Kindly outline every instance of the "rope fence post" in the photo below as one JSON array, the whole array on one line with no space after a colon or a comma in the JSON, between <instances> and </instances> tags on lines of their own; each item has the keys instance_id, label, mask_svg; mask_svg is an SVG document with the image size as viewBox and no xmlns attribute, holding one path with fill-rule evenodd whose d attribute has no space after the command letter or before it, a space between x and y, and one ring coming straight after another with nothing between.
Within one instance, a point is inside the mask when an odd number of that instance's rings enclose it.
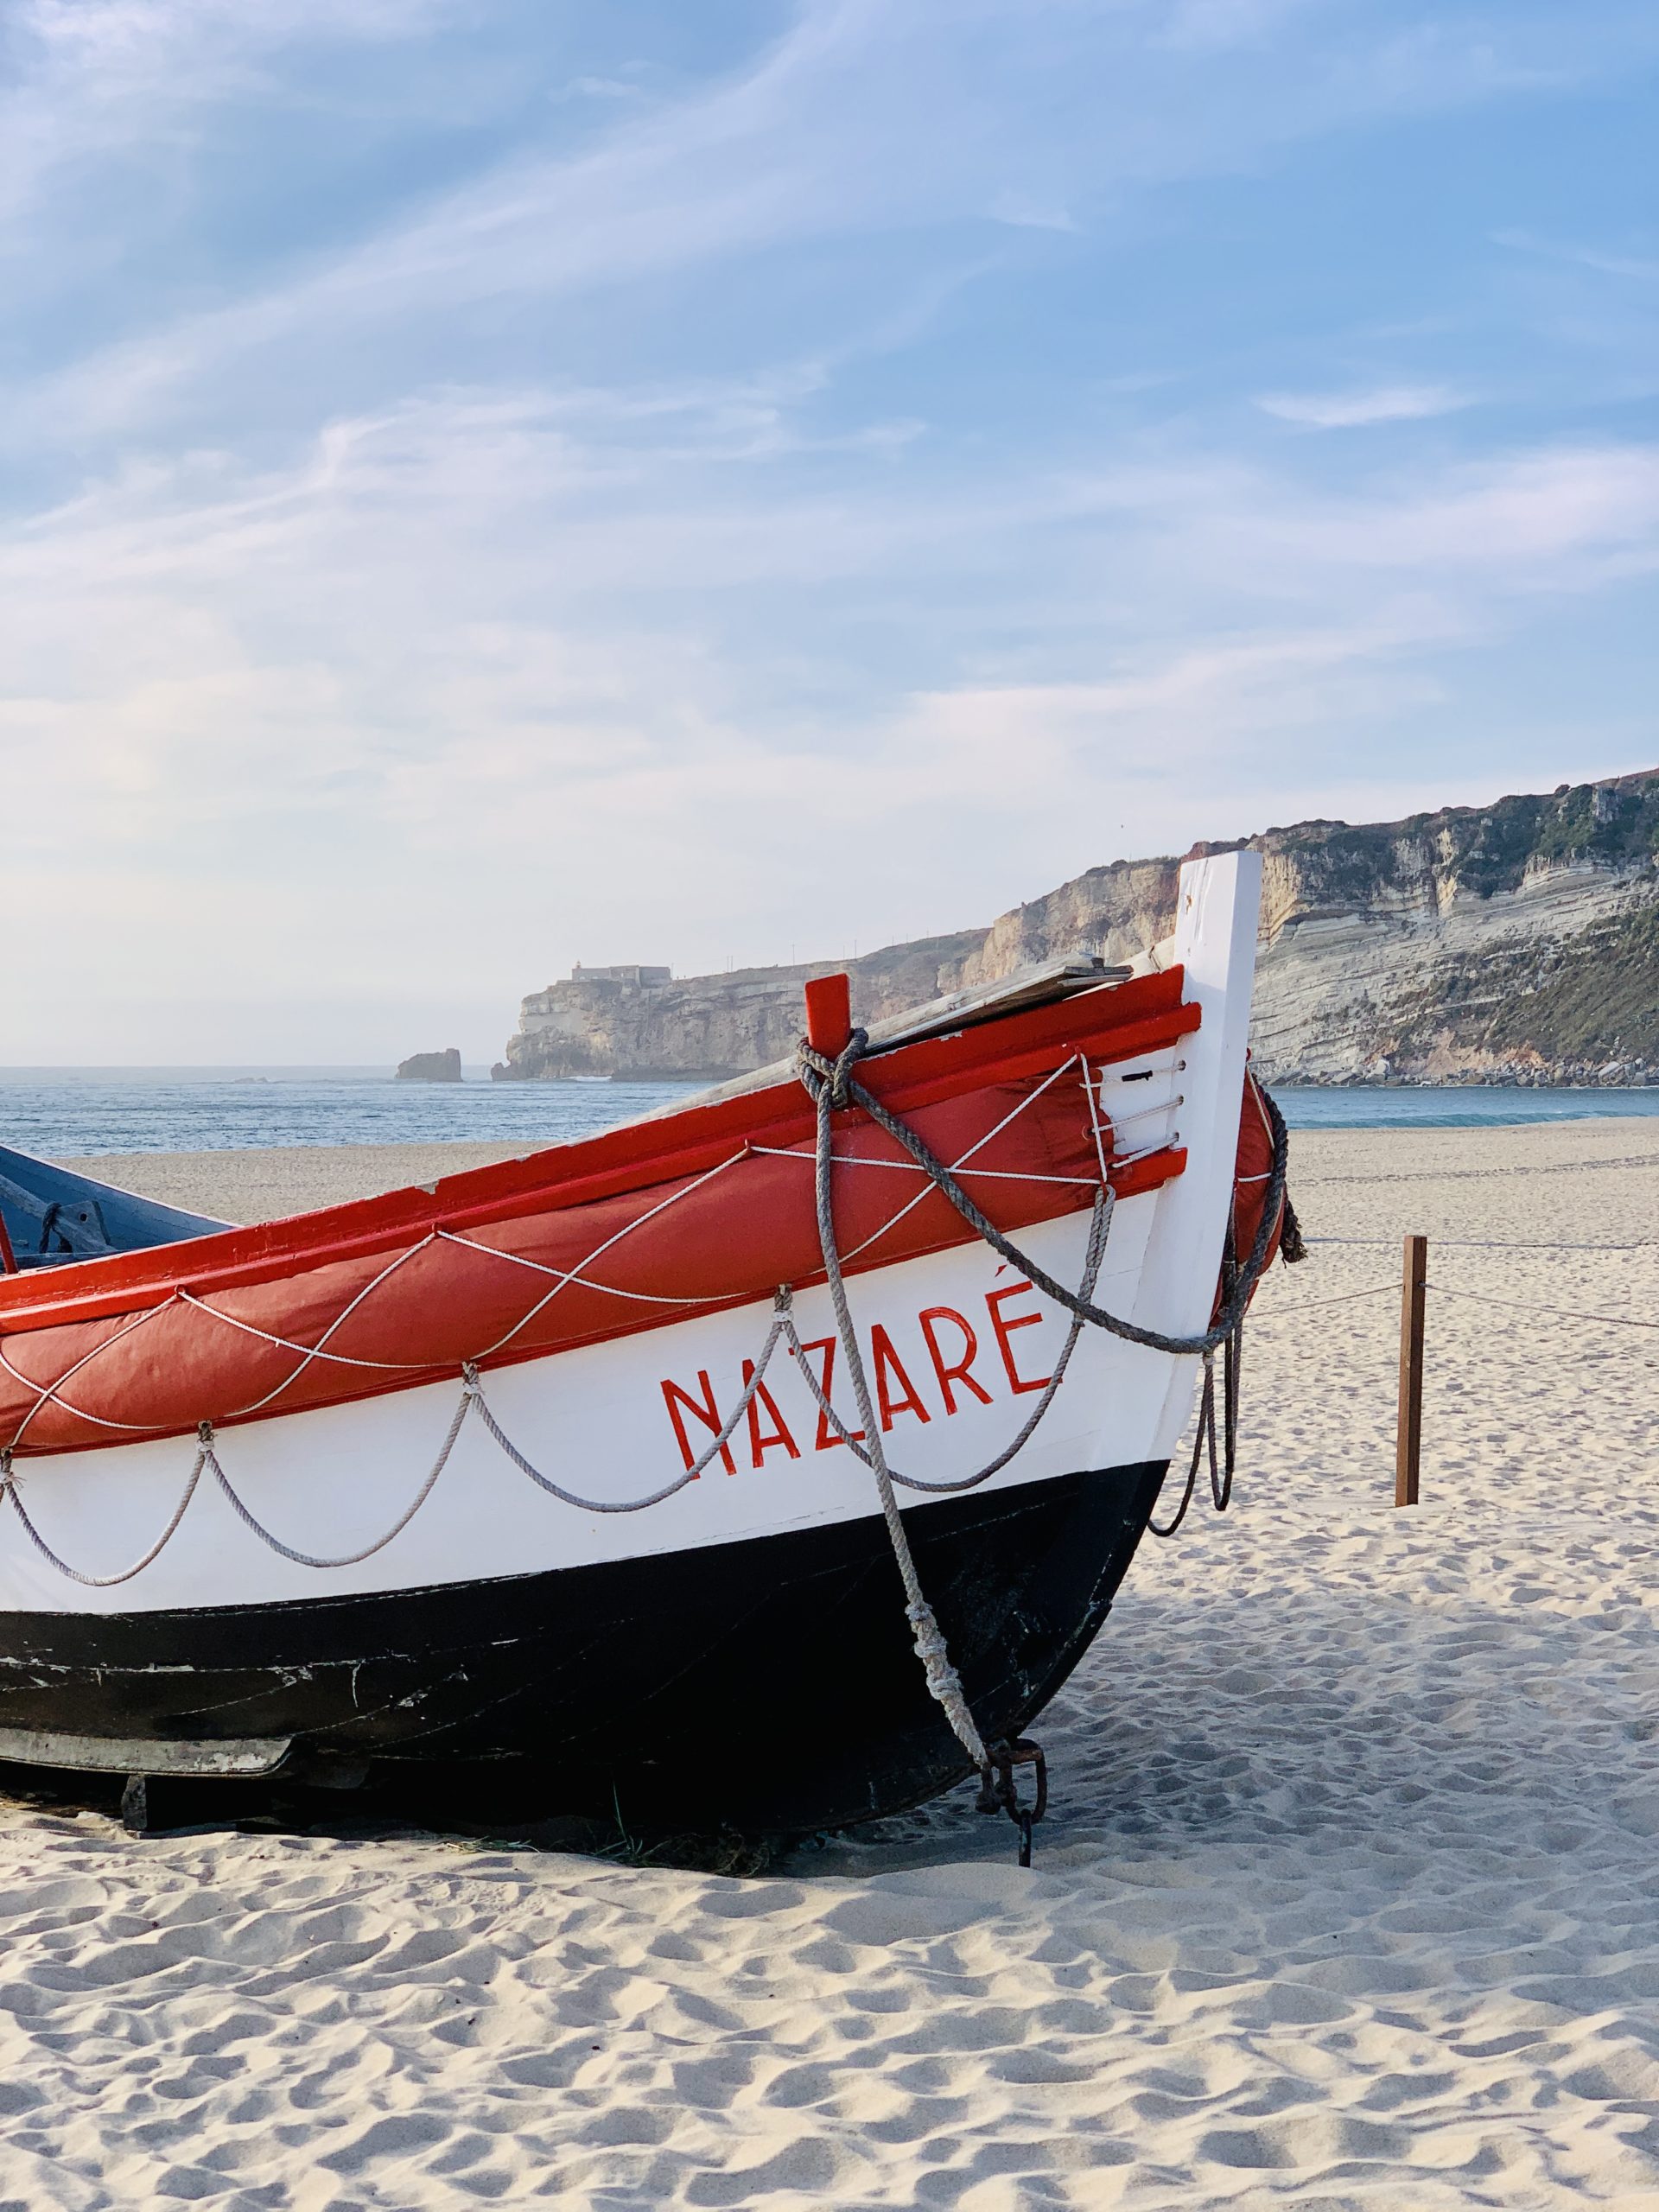
<instances>
[{"instance_id":1,"label":"rope fence post","mask_svg":"<svg viewBox=\"0 0 1659 2212\"><path fill-rule=\"evenodd\" d=\"M1419 1503L1425 1330L1427 1236L1412 1234L1404 1238L1402 1280L1395 1503L1397 1509Z\"/></svg>"}]
</instances>

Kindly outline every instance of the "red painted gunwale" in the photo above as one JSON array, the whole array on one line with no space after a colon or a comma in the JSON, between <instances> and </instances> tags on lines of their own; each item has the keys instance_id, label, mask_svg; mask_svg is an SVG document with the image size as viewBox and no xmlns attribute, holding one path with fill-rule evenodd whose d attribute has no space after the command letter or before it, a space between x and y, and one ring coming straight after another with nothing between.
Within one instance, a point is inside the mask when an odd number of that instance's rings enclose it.
<instances>
[{"instance_id":1,"label":"red painted gunwale","mask_svg":"<svg viewBox=\"0 0 1659 2212\"><path fill-rule=\"evenodd\" d=\"M704 1173L745 1143L791 1147L811 1141L814 1111L798 1084L790 1081L447 1178L429 1189L417 1186L203 1238L0 1281L0 1334L10 1339L33 1332L140 1312L187 1290L198 1296L277 1281L292 1271L391 1252L435 1228L469 1233L503 1220L583 1205ZM1179 967L874 1055L860 1067L860 1080L891 1110L903 1115L980 1088L1044 1074L1074 1052L1109 1065L1169 1047L1199 1027L1201 1008L1183 1002L1184 971ZM1164 1149L1110 1175L1119 1197L1156 1187L1181 1171L1185 1153Z\"/></svg>"}]
</instances>

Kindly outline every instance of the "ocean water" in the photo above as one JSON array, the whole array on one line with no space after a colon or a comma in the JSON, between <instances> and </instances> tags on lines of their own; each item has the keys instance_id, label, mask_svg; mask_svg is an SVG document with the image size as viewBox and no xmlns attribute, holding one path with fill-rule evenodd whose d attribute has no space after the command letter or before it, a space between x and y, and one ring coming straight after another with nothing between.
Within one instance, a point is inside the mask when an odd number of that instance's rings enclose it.
<instances>
[{"instance_id":1,"label":"ocean water","mask_svg":"<svg viewBox=\"0 0 1659 2212\"><path fill-rule=\"evenodd\" d=\"M0 1068L0 1145L48 1156L477 1140L537 1147L580 1137L695 1092L691 1084L560 1082L498 1084L476 1070L461 1084L399 1084L385 1068ZM1284 1088L1276 1093L1291 1128L1469 1127L1625 1115L1659 1116L1659 1089L1397 1088Z\"/></svg>"},{"instance_id":2,"label":"ocean water","mask_svg":"<svg viewBox=\"0 0 1659 2212\"><path fill-rule=\"evenodd\" d=\"M693 1092L691 1084L577 1082L491 1083L485 1070L458 1084L398 1082L386 1068L0 1068L0 1145L45 1156L467 1141L512 1142L527 1150L586 1135Z\"/></svg>"},{"instance_id":3,"label":"ocean water","mask_svg":"<svg viewBox=\"0 0 1659 2212\"><path fill-rule=\"evenodd\" d=\"M1599 1087L1538 1089L1500 1086L1470 1085L1431 1087L1338 1086L1325 1088L1284 1086L1274 1091L1289 1128L1453 1128L1522 1124L1621 1116L1659 1117L1659 1089Z\"/></svg>"}]
</instances>

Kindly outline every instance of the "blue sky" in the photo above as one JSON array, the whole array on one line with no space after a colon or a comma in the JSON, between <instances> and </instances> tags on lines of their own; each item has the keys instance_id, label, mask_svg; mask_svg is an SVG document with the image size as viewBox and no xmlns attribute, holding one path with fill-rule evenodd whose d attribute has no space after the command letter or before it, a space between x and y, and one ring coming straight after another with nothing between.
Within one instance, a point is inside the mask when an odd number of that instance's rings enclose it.
<instances>
[{"instance_id":1,"label":"blue sky","mask_svg":"<svg viewBox=\"0 0 1659 2212\"><path fill-rule=\"evenodd\" d=\"M1322 813L1360 821L1653 763L1659 505L1659 212L1653 172L1659 11L1616 0L1415 5L1412 0L982 0L582 8L538 0L11 0L0 28L0 697L5 1061L365 1060L446 1043L493 1058L525 992L582 960L670 960L680 972L842 950L978 922L1090 865Z\"/></svg>"}]
</instances>

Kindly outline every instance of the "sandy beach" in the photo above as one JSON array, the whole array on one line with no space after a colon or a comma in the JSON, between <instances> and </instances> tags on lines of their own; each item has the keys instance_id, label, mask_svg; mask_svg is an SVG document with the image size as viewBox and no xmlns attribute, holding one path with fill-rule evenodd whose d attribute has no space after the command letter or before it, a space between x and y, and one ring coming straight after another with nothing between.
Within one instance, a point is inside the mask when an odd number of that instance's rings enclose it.
<instances>
[{"instance_id":1,"label":"sandy beach","mask_svg":"<svg viewBox=\"0 0 1659 2212\"><path fill-rule=\"evenodd\" d=\"M969 1791L905 1820L796 1852L751 1880L408 1834L200 1832L131 1840L107 1813L11 1800L0 1836L0 2207L445 2208L545 2198L611 2212L664 2206L1040 2208L1659 2207L1659 1508L1654 1422L1659 1345L1659 1125L1618 1119L1518 1129L1304 1134L1294 1140L1293 1185L1313 1256L1265 1284L1245 1349L1243 1467L1230 1514L1199 1506L1172 1543L1147 1542L1092 1656L1040 1726L1056 1790L1030 1873L1014 1867L1007 1824L976 1817ZM73 1162L154 1195L247 1221L511 1153L475 1145ZM1432 1236L1423 1504L1398 1513L1390 1503L1400 1236Z\"/></svg>"}]
</instances>

